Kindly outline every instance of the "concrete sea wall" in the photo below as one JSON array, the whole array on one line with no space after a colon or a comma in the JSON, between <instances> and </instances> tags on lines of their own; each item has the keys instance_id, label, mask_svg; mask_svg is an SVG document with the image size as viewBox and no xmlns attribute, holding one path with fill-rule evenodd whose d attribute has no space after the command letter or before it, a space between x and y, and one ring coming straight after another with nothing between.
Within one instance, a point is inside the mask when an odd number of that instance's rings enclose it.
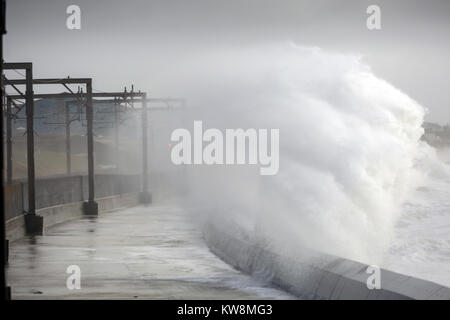
<instances>
[{"instance_id":1,"label":"concrete sea wall","mask_svg":"<svg viewBox=\"0 0 450 320\"><path fill-rule=\"evenodd\" d=\"M67 177L58 177L36 180L36 213L44 218L44 230L52 225L72 219L81 217L83 214L83 203L88 197L88 180L86 176L71 176ZM140 175L96 175L95 180L95 187L96 201L99 207L99 212L103 212L115 209L137 205L139 202L138 198L141 187ZM5 200L6 234L8 240L13 241L25 236L25 221L24 214L27 210L28 199L27 196L27 182L19 182L5 186Z\"/></svg>"},{"instance_id":2,"label":"concrete sea wall","mask_svg":"<svg viewBox=\"0 0 450 320\"><path fill-rule=\"evenodd\" d=\"M87 176L65 176L63 177L55 177L37 180L35 185L36 209L40 209L58 205L82 201L88 199L88 180ZM95 175L95 197L99 198L133 192L139 192L141 187L140 175ZM16 183L5 185L5 200L6 220L23 215L24 211L27 211L28 201L28 187L26 181L17 181Z\"/></svg>"},{"instance_id":3,"label":"concrete sea wall","mask_svg":"<svg viewBox=\"0 0 450 320\"><path fill-rule=\"evenodd\" d=\"M362 300L373 300L436 299L450 300L450 288L428 281L389 271L380 268L381 289L368 289L367 280L370 275L366 272L368 265L342 258L301 249L297 252L275 252L268 247L264 247L246 236L244 232L240 232L233 227L233 232L227 232L210 224L204 230L204 237L211 251L232 266L244 272L263 279L303 299Z\"/></svg>"}]
</instances>

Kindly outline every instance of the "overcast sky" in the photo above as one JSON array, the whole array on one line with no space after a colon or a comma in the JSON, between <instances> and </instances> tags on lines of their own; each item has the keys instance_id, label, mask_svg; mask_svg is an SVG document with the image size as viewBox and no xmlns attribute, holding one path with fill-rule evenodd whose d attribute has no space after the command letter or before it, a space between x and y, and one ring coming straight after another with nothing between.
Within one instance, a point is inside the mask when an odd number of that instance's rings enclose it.
<instances>
[{"instance_id":1,"label":"overcast sky","mask_svg":"<svg viewBox=\"0 0 450 320\"><path fill-rule=\"evenodd\" d=\"M93 77L95 89L116 91L133 83L137 89L146 90L154 96L173 96L177 94L170 86L170 78L176 76L176 64L203 51L213 48L267 43L290 40L302 45L309 45L340 52L361 54L365 62L371 66L375 74L387 80L430 110L427 120L443 123L450 123L450 92L449 83L450 61L450 0L421 1L409 0L401 1L357 0L353 1L251 0L130 0L126 1L106 0L8 0L7 5L7 34L4 39L5 61L34 61L34 77ZM72 3L81 7L81 30L70 30L66 28L66 7ZM367 6L374 3L381 7L381 30L370 31L366 28Z\"/></svg>"}]
</instances>

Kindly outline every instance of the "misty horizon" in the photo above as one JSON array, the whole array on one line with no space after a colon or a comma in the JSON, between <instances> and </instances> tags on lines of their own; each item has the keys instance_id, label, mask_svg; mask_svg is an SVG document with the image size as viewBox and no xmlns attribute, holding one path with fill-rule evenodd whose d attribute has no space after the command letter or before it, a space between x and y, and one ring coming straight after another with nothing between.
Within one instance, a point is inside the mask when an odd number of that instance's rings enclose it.
<instances>
[{"instance_id":1,"label":"misty horizon","mask_svg":"<svg viewBox=\"0 0 450 320\"><path fill-rule=\"evenodd\" d=\"M67 30L66 25L66 9L71 1L38 1L17 0L7 3L7 33L5 37L5 61L34 61L34 77L93 77L95 90L116 91L134 83L136 89L149 92L152 96L179 96L178 88L174 87L171 80L178 77L185 67L196 63L211 52L236 48L264 47L279 43L293 42L300 46L315 47L344 54L360 55L363 61L371 67L373 72L407 94L430 111L424 120L444 124L450 122L450 91L446 89L450 63L447 58L450 54L450 21L447 14L450 10L450 3L446 1L433 1L425 3L420 1L378 1L381 11L382 30L367 30L365 23L367 16L366 9L371 1L321 1L317 2L293 1L274 2L270 0L260 1L148 1L136 0L125 3L118 1L76 1L81 10L81 30Z\"/></svg>"}]
</instances>

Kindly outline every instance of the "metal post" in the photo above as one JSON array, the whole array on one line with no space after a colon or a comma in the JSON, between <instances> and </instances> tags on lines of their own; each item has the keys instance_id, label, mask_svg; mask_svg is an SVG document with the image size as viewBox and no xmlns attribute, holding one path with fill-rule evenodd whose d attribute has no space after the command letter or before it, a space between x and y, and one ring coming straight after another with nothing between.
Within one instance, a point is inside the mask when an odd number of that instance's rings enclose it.
<instances>
[{"instance_id":1,"label":"metal post","mask_svg":"<svg viewBox=\"0 0 450 320\"><path fill-rule=\"evenodd\" d=\"M33 77L31 68L26 68L26 94L25 92L26 99L26 120L27 126L26 130L27 134L27 155L28 185L28 214L35 215L35 171L34 148L34 112L33 89Z\"/></svg>"},{"instance_id":2,"label":"metal post","mask_svg":"<svg viewBox=\"0 0 450 320\"><path fill-rule=\"evenodd\" d=\"M144 92L142 99L142 143L143 141L142 150L142 171L143 187L142 191L140 195L140 203L148 204L152 202L151 195L148 190L148 127L147 110L147 106L146 95Z\"/></svg>"},{"instance_id":3,"label":"metal post","mask_svg":"<svg viewBox=\"0 0 450 320\"><path fill-rule=\"evenodd\" d=\"M65 107L65 116L66 136L66 165L67 175L71 176L71 137L70 128L71 124L70 119L70 103L66 100Z\"/></svg>"},{"instance_id":4,"label":"metal post","mask_svg":"<svg viewBox=\"0 0 450 320\"><path fill-rule=\"evenodd\" d=\"M98 204L94 200L95 196L94 187L95 189L94 174L94 152L93 129L93 115L92 92L92 81L90 80L86 82L87 99L86 104L87 132L88 161L88 183L89 187L88 192L88 202L84 202L84 213L88 215L98 215Z\"/></svg>"},{"instance_id":5,"label":"metal post","mask_svg":"<svg viewBox=\"0 0 450 320\"><path fill-rule=\"evenodd\" d=\"M93 116L92 93L92 83L88 82L86 85L87 95L86 113L87 121L87 136L88 158L88 165L89 187L89 202L94 202L94 187L95 189L94 180L94 157L93 134Z\"/></svg>"},{"instance_id":6,"label":"metal post","mask_svg":"<svg viewBox=\"0 0 450 320\"><path fill-rule=\"evenodd\" d=\"M114 107L114 118L115 122L114 126L115 144L115 148L116 168L116 173L119 173L120 156L119 151L119 128L120 124L119 109L119 104L115 102Z\"/></svg>"},{"instance_id":7,"label":"metal post","mask_svg":"<svg viewBox=\"0 0 450 320\"><path fill-rule=\"evenodd\" d=\"M12 117L11 106L12 102L10 97L7 97L7 105L6 126L7 124L6 133L6 142L7 146L6 151L7 165L7 184L11 184L12 182Z\"/></svg>"},{"instance_id":8,"label":"metal post","mask_svg":"<svg viewBox=\"0 0 450 320\"><path fill-rule=\"evenodd\" d=\"M36 215L35 198L35 170L34 147L34 108L33 85L32 65L26 68L26 91L25 95L26 113L26 121L27 125L26 129L27 135L27 163L28 177L27 181L28 185L28 211L25 215L25 219L26 231L28 235L43 235L43 217Z\"/></svg>"},{"instance_id":9,"label":"metal post","mask_svg":"<svg viewBox=\"0 0 450 320\"><path fill-rule=\"evenodd\" d=\"M143 135L142 139L143 143L143 155L142 153L143 159L143 164L142 162L143 168L143 192L145 193L148 189L148 129L147 108L147 104L145 100L142 104L142 123ZM144 98L146 98L145 95Z\"/></svg>"},{"instance_id":10,"label":"metal post","mask_svg":"<svg viewBox=\"0 0 450 320\"><path fill-rule=\"evenodd\" d=\"M1 0L0 27L0 101L3 102L4 93L3 80L3 35L6 34L6 0ZM2 160L0 170L2 187L2 191L0 197L0 202L2 206L0 214L0 218L1 228L0 226L2 244L1 245L3 260L4 262L8 261L8 240L6 240L5 221L5 210L4 203L3 180L4 176L3 167L3 162ZM3 262L2 269L0 275L1 288L2 292L2 298L5 300L11 300L11 288L7 285L5 267ZM1 113L0 132L3 136L3 109ZM3 145L0 151L0 153L3 160Z\"/></svg>"}]
</instances>

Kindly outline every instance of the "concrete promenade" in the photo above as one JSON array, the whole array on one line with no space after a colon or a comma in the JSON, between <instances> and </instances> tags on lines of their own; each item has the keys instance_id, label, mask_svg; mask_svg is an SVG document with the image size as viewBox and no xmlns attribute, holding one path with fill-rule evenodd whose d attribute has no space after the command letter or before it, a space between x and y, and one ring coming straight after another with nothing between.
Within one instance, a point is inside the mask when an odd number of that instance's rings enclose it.
<instances>
[{"instance_id":1,"label":"concrete promenade","mask_svg":"<svg viewBox=\"0 0 450 320\"><path fill-rule=\"evenodd\" d=\"M148 207L137 207L100 214L98 217L72 220L49 228L44 236L24 238L10 243L9 265L7 269L8 284L12 287L12 299L278 299L290 299L295 298L284 292L259 282L235 270L211 253L202 238L199 228L182 209L171 206L162 206L155 205ZM69 265L78 265L81 270L81 289L68 290L66 280L70 275L65 272Z\"/></svg>"}]
</instances>

